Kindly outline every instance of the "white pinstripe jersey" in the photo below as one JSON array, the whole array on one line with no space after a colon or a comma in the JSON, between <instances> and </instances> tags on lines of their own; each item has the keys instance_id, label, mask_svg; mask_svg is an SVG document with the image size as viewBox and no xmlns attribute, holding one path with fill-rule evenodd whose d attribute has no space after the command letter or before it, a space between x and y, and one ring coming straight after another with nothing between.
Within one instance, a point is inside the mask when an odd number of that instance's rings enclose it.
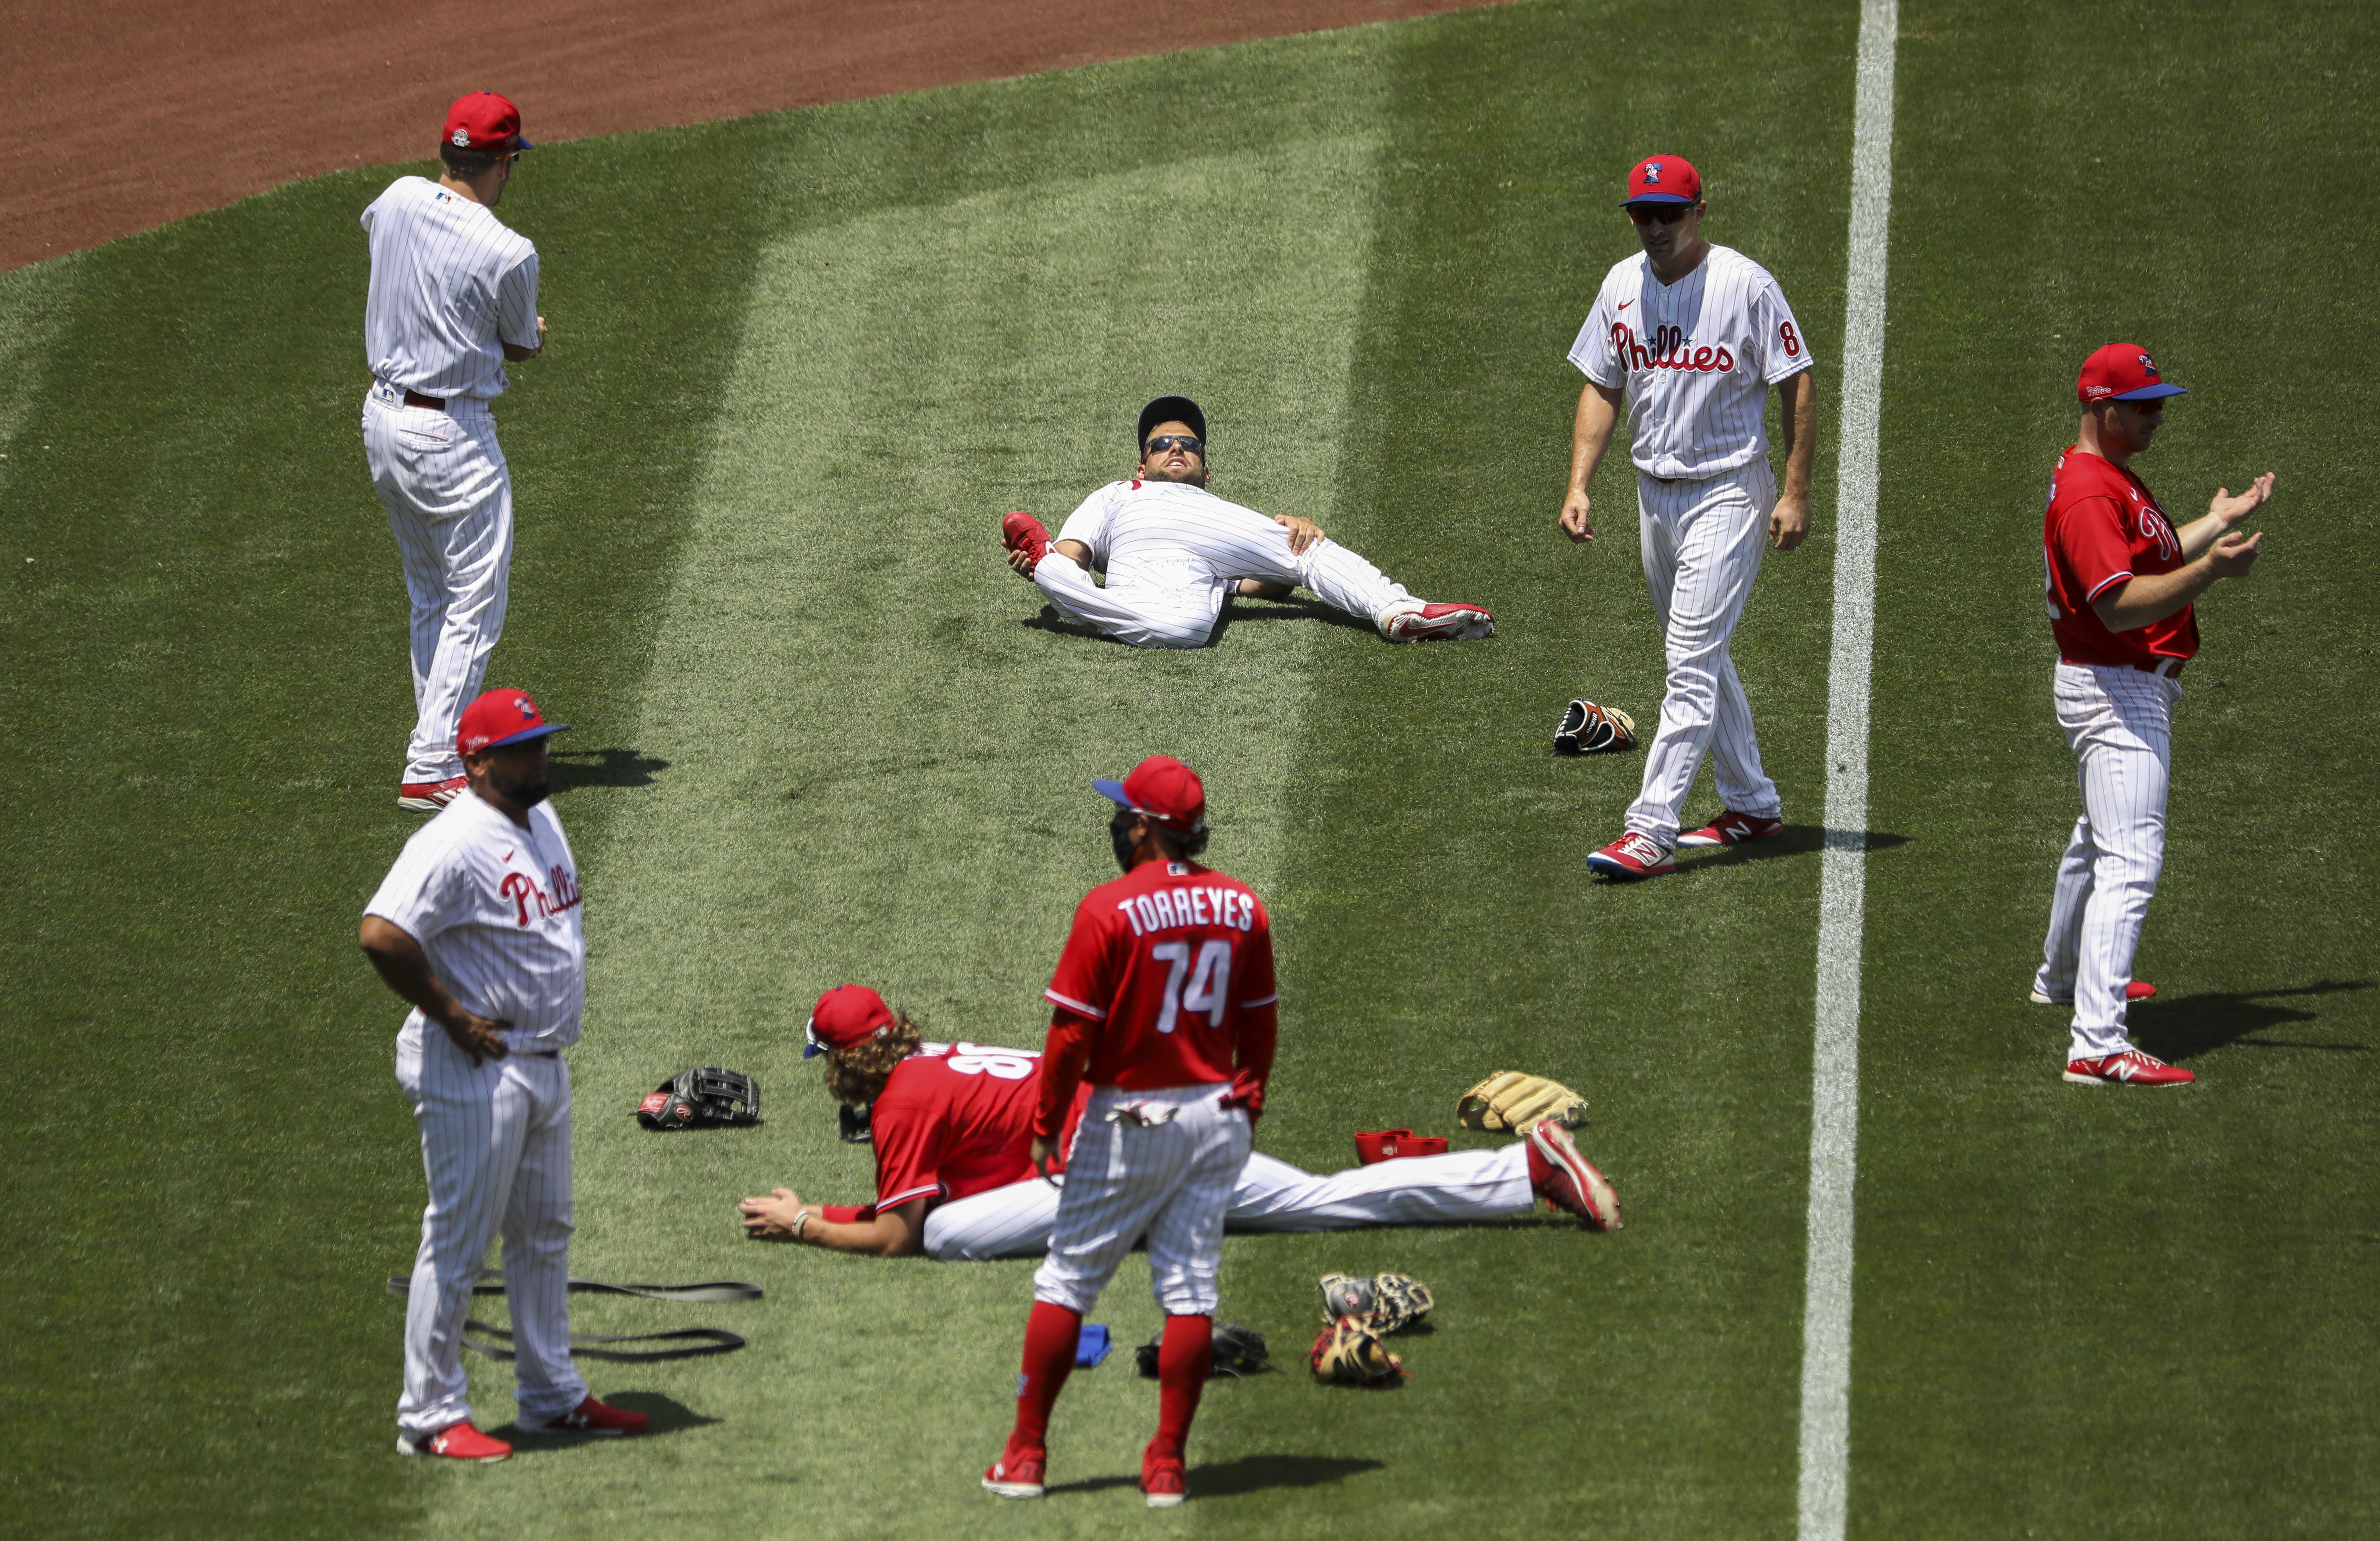
<instances>
[{"instance_id":1,"label":"white pinstripe jersey","mask_svg":"<svg viewBox=\"0 0 2380 1541\"><path fill-rule=\"evenodd\" d=\"M413 835L365 909L407 931L424 948L432 972L465 1006L483 1016L513 1025L504 1040L514 1049L559 1050L578 1040L586 964L580 891L571 848L549 803L533 807L525 831L474 793L466 792Z\"/></svg>"},{"instance_id":2,"label":"white pinstripe jersey","mask_svg":"<svg viewBox=\"0 0 2380 1541\"><path fill-rule=\"evenodd\" d=\"M1694 273L1667 286L1652 276L1649 260L1641 252L1612 266L1567 358L1592 381L1609 389L1625 383L1633 463L1640 471L1663 479L1705 479L1733 470L1768 453L1763 412L1767 388L1812 366L1808 345L1773 276L1732 249L1713 244Z\"/></svg>"},{"instance_id":3,"label":"white pinstripe jersey","mask_svg":"<svg viewBox=\"0 0 2380 1541\"><path fill-rule=\"evenodd\" d=\"M425 178L410 176L398 178L360 216L370 247L370 271L365 325L368 362L374 376L395 386L439 397L493 398L507 387L502 343L529 349L537 346L538 258L530 241L503 224L490 209Z\"/></svg>"},{"instance_id":4,"label":"white pinstripe jersey","mask_svg":"<svg viewBox=\"0 0 2380 1541\"><path fill-rule=\"evenodd\" d=\"M1281 528L1268 516L1188 483L1130 479L1112 482L1094 491L1067 517L1056 539L1078 541L1091 549L1091 568L1107 573L1111 585L1148 582L1160 584L1242 576L1255 565L1269 563Z\"/></svg>"}]
</instances>

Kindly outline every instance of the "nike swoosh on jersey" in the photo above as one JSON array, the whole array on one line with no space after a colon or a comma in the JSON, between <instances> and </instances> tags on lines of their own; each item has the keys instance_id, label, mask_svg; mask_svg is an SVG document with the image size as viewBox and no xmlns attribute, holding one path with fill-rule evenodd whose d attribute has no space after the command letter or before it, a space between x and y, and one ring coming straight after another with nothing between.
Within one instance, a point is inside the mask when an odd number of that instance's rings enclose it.
<instances>
[{"instance_id":1,"label":"nike swoosh on jersey","mask_svg":"<svg viewBox=\"0 0 2380 1541\"><path fill-rule=\"evenodd\" d=\"M1623 310L1635 302L1632 300L1619 303L1616 309L1620 310Z\"/></svg>"}]
</instances>

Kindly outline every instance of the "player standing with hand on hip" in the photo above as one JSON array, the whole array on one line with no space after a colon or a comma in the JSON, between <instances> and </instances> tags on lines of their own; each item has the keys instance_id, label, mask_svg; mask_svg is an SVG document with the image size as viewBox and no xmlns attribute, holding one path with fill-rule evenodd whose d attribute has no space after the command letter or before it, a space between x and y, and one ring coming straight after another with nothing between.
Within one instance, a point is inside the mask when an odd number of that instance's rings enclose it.
<instances>
[{"instance_id":1,"label":"player standing with hand on hip","mask_svg":"<svg viewBox=\"0 0 2380 1541\"><path fill-rule=\"evenodd\" d=\"M404 1390L398 1407L398 1451L481 1462L504 1460L512 1447L474 1428L458 1354L480 1262L500 1223L504 1237L504 1280L516 1336L519 1421L528 1428L617 1436L645 1432L649 1417L595 1401L572 1362L567 1322L567 1255L572 1224L570 1077L559 1052L578 1040L586 976L581 900L574 857L548 797L547 736L557 732L524 692L499 689L481 696L463 712L457 741L470 787L412 837L366 908L358 940L381 977L413 1007L397 1037L396 1075L419 1122L429 1196L406 1310Z\"/></svg>"},{"instance_id":2,"label":"player standing with hand on hip","mask_svg":"<svg viewBox=\"0 0 2380 1541\"><path fill-rule=\"evenodd\" d=\"M1276 1050L1277 1000L1268 916L1246 885L1195 863L1207 841L1201 781L1182 762L1160 755L1146 759L1122 782L1093 783L1118 808L1109 828L1124 877L1094 889L1082 902L1046 998L1056 1007L1041 1062L1030 1157L1046 1173L1080 1080L1094 1086L1066 1158L1064 1183L1026 1330L1014 1427L1002 1454L984 1474L986 1490L1009 1499L1042 1497L1050 1413L1075 1363L1082 1321L1126 1254L1145 1235L1155 1294L1167 1317L1160 1350L1160 1422L1144 1454L1140 1483L1151 1509L1184 1503L1185 1440L1208 1374L1225 1207L1246 1158Z\"/></svg>"},{"instance_id":3,"label":"player standing with hand on hip","mask_svg":"<svg viewBox=\"0 0 2380 1541\"><path fill-rule=\"evenodd\" d=\"M2060 653L2055 678L2056 715L2079 761L2083 809L2060 863L2034 1001L2074 1003L2065 1081L2087 1085L2170 1086L2192 1082L2194 1075L2133 1048L2127 1032L2127 998L2139 936L2161 871L2169 775L2172 705L2180 698L2180 674L2199 646L2192 602L2220 578L2245 576L2260 552L2263 534L2242 535L2233 528L2270 496L2275 478L2266 472L2237 498L2219 488L2205 516L2177 530L2129 462L2151 446L2168 398L2186 390L2162 382L2150 354L2131 343L2101 346L2084 362L2076 389L2083 408L2077 438L2057 462L2044 516L2046 608Z\"/></svg>"},{"instance_id":4,"label":"player standing with hand on hip","mask_svg":"<svg viewBox=\"0 0 2380 1541\"><path fill-rule=\"evenodd\" d=\"M1767 544L1791 552L1807 536L1816 394L1808 346L1775 279L1753 261L1701 237L1706 209L1696 169L1677 156L1656 155L1633 167L1625 203L1644 250L1611 268L1568 358L1587 378L1577 410L1568 491L1557 525L1574 543L1593 540L1588 487L1624 409L1631 421L1645 579L1664 632L1668 675L1661 713L1623 835L1587 858L1594 872L1632 880L1674 871L1673 846L1734 845L1782 832L1781 799L1761 765L1750 709L1728 650ZM1708 826L1680 835L1684 803L1706 748L1714 760L1724 811ZM1763 404L1772 384L1779 396L1788 469L1781 496L1770 470Z\"/></svg>"},{"instance_id":5,"label":"player standing with hand on hip","mask_svg":"<svg viewBox=\"0 0 2380 1541\"><path fill-rule=\"evenodd\" d=\"M512 485L488 404L508 385L504 365L539 356L546 325L536 312L539 264L533 245L494 216L519 153L529 148L512 102L485 91L458 99L450 109L440 147L443 174L437 182L412 176L398 178L361 215L371 263L365 327L370 386L361 418L368 465L398 546L410 605L410 651L417 715L397 801L404 809L433 813L461 795L468 783L454 745L458 715L479 688L505 615L513 531Z\"/></svg>"}]
</instances>

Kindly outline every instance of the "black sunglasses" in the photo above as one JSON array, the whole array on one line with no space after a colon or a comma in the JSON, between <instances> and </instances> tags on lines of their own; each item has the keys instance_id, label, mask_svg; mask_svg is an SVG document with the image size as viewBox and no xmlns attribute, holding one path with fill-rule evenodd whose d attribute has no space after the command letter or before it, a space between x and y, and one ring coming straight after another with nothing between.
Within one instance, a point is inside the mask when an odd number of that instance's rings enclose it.
<instances>
[{"instance_id":1,"label":"black sunglasses","mask_svg":"<svg viewBox=\"0 0 2380 1541\"><path fill-rule=\"evenodd\" d=\"M1153 436L1144 446L1145 457L1167 453L1177 448L1189 455L1203 455L1203 442L1194 435L1169 435Z\"/></svg>"},{"instance_id":2,"label":"black sunglasses","mask_svg":"<svg viewBox=\"0 0 2380 1541\"><path fill-rule=\"evenodd\" d=\"M1631 219L1640 224L1654 223L1668 224L1674 223L1682 217L1694 206L1690 204L1658 204L1632 203L1626 207Z\"/></svg>"}]
</instances>

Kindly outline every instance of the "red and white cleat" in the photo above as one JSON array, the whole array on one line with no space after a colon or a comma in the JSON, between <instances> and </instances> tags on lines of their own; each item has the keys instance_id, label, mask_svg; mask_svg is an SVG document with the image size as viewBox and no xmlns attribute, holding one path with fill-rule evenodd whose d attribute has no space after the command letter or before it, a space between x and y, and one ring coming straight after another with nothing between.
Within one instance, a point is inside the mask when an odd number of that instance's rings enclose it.
<instances>
[{"instance_id":1,"label":"red and white cleat","mask_svg":"<svg viewBox=\"0 0 2380 1541\"><path fill-rule=\"evenodd\" d=\"M1178 1458L1152 1455L1146 1452L1139 1486L1146 1496L1147 1506L1152 1510L1181 1507L1186 1500L1186 1482L1183 1462Z\"/></svg>"},{"instance_id":2,"label":"red and white cleat","mask_svg":"<svg viewBox=\"0 0 2380 1541\"><path fill-rule=\"evenodd\" d=\"M1431 603L1390 615L1379 627L1389 642L1482 639L1494 635L1493 614L1483 607L1465 603Z\"/></svg>"},{"instance_id":3,"label":"red and white cleat","mask_svg":"<svg viewBox=\"0 0 2380 1541\"><path fill-rule=\"evenodd\" d=\"M437 813L468 789L467 777L458 776L436 783L412 783L401 784L397 803L399 807L407 811Z\"/></svg>"},{"instance_id":4,"label":"red and white cleat","mask_svg":"<svg viewBox=\"0 0 2380 1541\"><path fill-rule=\"evenodd\" d=\"M1002 543L1008 551L1024 553L1026 561L1021 572L1029 578L1047 552L1050 542L1045 527L1029 513L1019 510L1006 514L1002 525Z\"/></svg>"},{"instance_id":5,"label":"red and white cleat","mask_svg":"<svg viewBox=\"0 0 2380 1541\"><path fill-rule=\"evenodd\" d=\"M1532 1126L1528 1133L1533 1188L1538 1196L1552 1207L1577 1216L1588 1228L1600 1232L1618 1231L1623 1224L1614 1188L1597 1169L1581 1154L1563 1124L1546 1119Z\"/></svg>"},{"instance_id":6,"label":"red and white cleat","mask_svg":"<svg viewBox=\"0 0 2380 1541\"><path fill-rule=\"evenodd\" d=\"M497 1462L511 1457L513 1446L479 1431L467 1422L458 1423L429 1435L411 1435L400 1430L395 1446L400 1454L423 1455L483 1462Z\"/></svg>"},{"instance_id":7,"label":"red and white cleat","mask_svg":"<svg viewBox=\"0 0 2380 1541\"><path fill-rule=\"evenodd\" d=\"M2125 989L2125 999L2130 1001L2152 999L2157 994L2157 987L2148 982L2135 980L2128 983ZM2071 997L2057 998L2048 995L2036 989L2031 991L2029 998L2032 1004L2072 1006Z\"/></svg>"},{"instance_id":8,"label":"red and white cleat","mask_svg":"<svg viewBox=\"0 0 2380 1541\"><path fill-rule=\"evenodd\" d=\"M1767 818L1728 810L1710 825L1679 835L1677 844L1686 847L1709 847L1740 845L1782 833L1785 826L1781 818Z\"/></svg>"},{"instance_id":9,"label":"red and white cleat","mask_svg":"<svg viewBox=\"0 0 2380 1541\"><path fill-rule=\"evenodd\" d=\"M982 1486L985 1490L1000 1497L1019 1499L1041 1499L1045 1491L1045 1457L1036 1454L1004 1455L984 1473Z\"/></svg>"},{"instance_id":10,"label":"red and white cleat","mask_svg":"<svg viewBox=\"0 0 2380 1541\"><path fill-rule=\"evenodd\" d=\"M1673 854L1651 837L1640 832L1632 831L1587 857L1587 867L1597 874L1621 880L1633 880L1675 872Z\"/></svg>"},{"instance_id":11,"label":"red and white cleat","mask_svg":"<svg viewBox=\"0 0 2380 1541\"><path fill-rule=\"evenodd\" d=\"M2170 1065L2141 1050L2133 1050L2118 1054L2069 1061L2062 1078L2069 1083L2082 1085L2127 1085L2155 1086L2185 1085L2195 1081L2194 1073Z\"/></svg>"},{"instance_id":12,"label":"red and white cleat","mask_svg":"<svg viewBox=\"0 0 2380 1541\"><path fill-rule=\"evenodd\" d=\"M524 1426L544 1433L583 1433L604 1437L619 1437L642 1434L649 1430L650 1421L648 1414L608 1405L589 1395L576 1409L540 1425Z\"/></svg>"}]
</instances>

